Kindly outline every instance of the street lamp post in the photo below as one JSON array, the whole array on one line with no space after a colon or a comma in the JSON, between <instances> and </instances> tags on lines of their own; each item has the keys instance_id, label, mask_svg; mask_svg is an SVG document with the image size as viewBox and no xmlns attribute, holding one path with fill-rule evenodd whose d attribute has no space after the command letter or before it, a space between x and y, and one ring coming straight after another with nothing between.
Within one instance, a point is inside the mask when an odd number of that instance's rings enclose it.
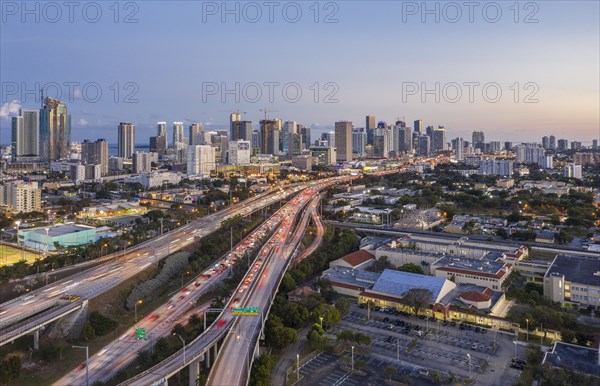
<instances>
[{"instance_id":1,"label":"street lamp post","mask_svg":"<svg viewBox=\"0 0 600 386\"><path fill-rule=\"evenodd\" d=\"M515 341L517 340L513 341L515 350L514 353L514 358L517 359L517 341Z\"/></svg>"},{"instance_id":2,"label":"street lamp post","mask_svg":"<svg viewBox=\"0 0 600 386\"><path fill-rule=\"evenodd\" d=\"M181 281L181 286L183 289L184 283L183 278L184 280L184 275L187 275L191 273L189 272L184 272L183 274L182 272Z\"/></svg>"},{"instance_id":3,"label":"street lamp post","mask_svg":"<svg viewBox=\"0 0 600 386\"><path fill-rule=\"evenodd\" d=\"M86 362L85 366L86 370L86 386L89 386L89 373L88 369L89 355L89 350L88 346L77 346L73 345L72 348L85 349L86 355Z\"/></svg>"},{"instance_id":4,"label":"street lamp post","mask_svg":"<svg viewBox=\"0 0 600 386\"><path fill-rule=\"evenodd\" d=\"M354 372L354 346L351 346L351 353L352 359L351 357L352 365L351 363L352 368L352 372Z\"/></svg>"},{"instance_id":5,"label":"street lamp post","mask_svg":"<svg viewBox=\"0 0 600 386\"><path fill-rule=\"evenodd\" d=\"M471 355L468 353L467 352L468 362L469 374L469 378L471 378Z\"/></svg>"},{"instance_id":6,"label":"street lamp post","mask_svg":"<svg viewBox=\"0 0 600 386\"><path fill-rule=\"evenodd\" d=\"M23 258L23 252L22 248L20 248L19 228L19 227L22 221L19 220L15 221L16 227L17 245L17 246L20 250L21 258L21 260L25 260Z\"/></svg>"},{"instance_id":7,"label":"street lamp post","mask_svg":"<svg viewBox=\"0 0 600 386\"><path fill-rule=\"evenodd\" d=\"M183 362L185 365L186 359L186 345L185 341L179 334L175 333L172 335L176 335L181 341L183 345Z\"/></svg>"},{"instance_id":8,"label":"street lamp post","mask_svg":"<svg viewBox=\"0 0 600 386\"><path fill-rule=\"evenodd\" d=\"M529 338L529 332L528 323L528 319L526 319L526 339L528 342Z\"/></svg>"},{"instance_id":9,"label":"street lamp post","mask_svg":"<svg viewBox=\"0 0 600 386\"><path fill-rule=\"evenodd\" d=\"M47 256L49 248L49 228L47 228L47 227L43 229L45 229L46 237L46 246L44 256L44 258L47 258Z\"/></svg>"},{"instance_id":10,"label":"street lamp post","mask_svg":"<svg viewBox=\"0 0 600 386\"><path fill-rule=\"evenodd\" d=\"M319 317L320 321L320 327L323 328L323 317L321 316Z\"/></svg>"},{"instance_id":11,"label":"street lamp post","mask_svg":"<svg viewBox=\"0 0 600 386\"><path fill-rule=\"evenodd\" d=\"M300 378L299 377L299 354L296 355L297 363L297 380L298 382Z\"/></svg>"},{"instance_id":12,"label":"street lamp post","mask_svg":"<svg viewBox=\"0 0 600 386\"><path fill-rule=\"evenodd\" d=\"M135 319L135 323L137 323L137 306L138 304L142 304L142 300L140 299L136 301L134 307Z\"/></svg>"}]
</instances>

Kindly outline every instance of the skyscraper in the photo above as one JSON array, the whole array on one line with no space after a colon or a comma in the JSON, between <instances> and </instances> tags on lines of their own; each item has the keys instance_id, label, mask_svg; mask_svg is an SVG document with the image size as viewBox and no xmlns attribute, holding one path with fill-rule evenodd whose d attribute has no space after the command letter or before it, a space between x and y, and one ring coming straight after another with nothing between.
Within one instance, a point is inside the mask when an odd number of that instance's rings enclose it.
<instances>
[{"instance_id":1,"label":"skyscraper","mask_svg":"<svg viewBox=\"0 0 600 386\"><path fill-rule=\"evenodd\" d=\"M251 121L245 121L237 120L230 123L231 126L230 131L230 140L234 141L237 140L245 140L250 141L252 138L252 132L253 130Z\"/></svg>"},{"instance_id":2,"label":"skyscraper","mask_svg":"<svg viewBox=\"0 0 600 386\"><path fill-rule=\"evenodd\" d=\"M108 142L104 139L98 139L95 143L88 140L84 140L81 147L81 158L83 165L100 165L101 171L101 175L104 176L108 174L109 167L108 166Z\"/></svg>"},{"instance_id":3,"label":"skyscraper","mask_svg":"<svg viewBox=\"0 0 600 386\"><path fill-rule=\"evenodd\" d=\"M202 133L204 130L202 124L198 123L192 123L189 127L189 145L198 145L203 143L201 143L202 137Z\"/></svg>"},{"instance_id":4,"label":"skyscraper","mask_svg":"<svg viewBox=\"0 0 600 386\"><path fill-rule=\"evenodd\" d=\"M167 137L167 122L158 122L157 125L157 136L162 136Z\"/></svg>"},{"instance_id":5,"label":"skyscraper","mask_svg":"<svg viewBox=\"0 0 600 386\"><path fill-rule=\"evenodd\" d=\"M39 132L40 122L39 118L40 114L40 110L31 110L21 109L19 117L12 117L12 153L13 159L22 156L35 156L39 155Z\"/></svg>"},{"instance_id":6,"label":"skyscraper","mask_svg":"<svg viewBox=\"0 0 600 386\"><path fill-rule=\"evenodd\" d=\"M260 150L262 154L266 154L279 155L279 138L280 132L279 127L278 129L279 124L277 120L260 120Z\"/></svg>"},{"instance_id":7,"label":"skyscraper","mask_svg":"<svg viewBox=\"0 0 600 386\"><path fill-rule=\"evenodd\" d=\"M183 143L185 138L184 133L184 126L183 122L173 122L173 147L175 148L177 143Z\"/></svg>"},{"instance_id":8,"label":"skyscraper","mask_svg":"<svg viewBox=\"0 0 600 386\"><path fill-rule=\"evenodd\" d=\"M299 150L294 147L294 137L297 133L297 123L294 121L286 121L283 126L282 135L280 139L282 143L282 150L284 154L288 155L288 158L291 158L292 153L291 148L296 152Z\"/></svg>"},{"instance_id":9,"label":"skyscraper","mask_svg":"<svg viewBox=\"0 0 600 386\"><path fill-rule=\"evenodd\" d=\"M353 147L353 153L358 157L364 157L366 153L365 154L365 150L367 143L367 135L365 129L361 128L353 129L352 137L353 137L352 141Z\"/></svg>"},{"instance_id":10,"label":"skyscraper","mask_svg":"<svg viewBox=\"0 0 600 386\"><path fill-rule=\"evenodd\" d=\"M423 127L422 120L415 120L414 123L414 127L413 129L416 134L421 135L423 134Z\"/></svg>"},{"instance_id":11,"label":"skyscraper","mask_svg":"<svg viewBox=\"0 0 600 386\"><path fill-rule=\"evenodd\" d=\"M436 152L438 151L442 151L446 149L446 132L444 127L440 125L437 129L433 129L432 142L432 150Z\"/></svg>"},{"instance_id":12,"label":"skyscraper","mask_svg":"<svg viewBox=\"0 0 600 386\"><path fill-rule=\"evenodd\" d=\"M542 147L547 150L550 149L550 138L547 136L543 136L542 139Z\"/></svg>"},{"instance_id":13,"label":"skyscraper","mask_svg":"<svg viewBox=\"0 0 600 386\"><path fill-rule=\"evenodd\" d=\"M377 123L376 118L375 116L366 116L365 129L365 131L367 135L367 144L373 144L373 139L374 131L377 127Z\"/></svg>"},{"instance_id":14,"label":"skyscraper","mask_svg":"<svg viewBox=\"0 0 600 386\"><path fill-rule=\"evenodd\" d=\"M554 150L556 149L556 137L553 135L551 135L549 139L549 149Z\"/></svg>"},{"instance_id":15,"label":"skyscraper","mask_svg":"<svg viewBox=\"0 0 600 386\"><path fill-rule=\"evenodd\" d=\"M569 141L566 139L559 139L558 141L557 148L558 150L563 151L568 149L569 145Z\"/></svg>"},{"instance_id":16,"label":"skyscraper","mask_svg":"<svg viewBox=\"0 0 600 386\"><path fill-rule=\"evenodd\" d=\"M474 146L479 143L484 143L485 141L485 136L483 131L474 131L472 134L472 142Z\"/></svg>"},{"instance_id":17,"label":"skyscraper","mask_svg":"<svg viewBox=\"0 0 600 386\"><path fill-rule=\"evenodd\" d=\"M336 153L336 157L337 161L352 161L352 123L348 121L340 121L335 123L335 142L337 149Z\"/></svg>"},{"instance_id":18,"label":"skyscraper","mask_svg":"<svg viewBox=\"0 0 600 386\"><path fill-rule=\"evenodd\" d=\"M452 145L454 152L454 158L459 161L463 160L463 151L464 145L463 138L456 138L452 141Z\"/></svg>"},{"instance_id":19,"label":"skyscraper","mask_svg":"<svg viewBox=\"0 0 600 386\"><path fill-rule=\"evenodd\" d=\"M388 158L390 150L389 143L390 143L389 139L390 131L386 128L377 128L374 133L373 140L373 157L379 157Z\"/></svg>"},{"instance_id":20,"label":"skyscraper","mask_svg":"<svg viewBox=\"0 0 600 386\"><path fill-rule=\"evenodd\" d=\"M411 127L401 127L398 132L398 152L408 152L412 151L413 147L413 141L412 137L413 135Z\"/></svg>"},{"instance_id":21,"label":"skyscraper","mask_svg":"<svg viewBox=\"0 0 600 386\"><path fill-rule=\"evenodd\" d=\"M309 149L312 143L311 142L311 128L309 127L305 127L302 125L298 125L297 128L298 131L301 135L303 149Z\"/></svg>"},{"instance_id":22,"label":"skyscraper","mask_svg":"<svg viewBox=\"0 0 600 386\"><path fill-rule=\"evenodd\" d=\"M70 149L71 137L71 117L67 112L67 108L65 104L58 100L48 97L44 99L44 104L40 112L40 155L43 160L52 161L68 157Z\"/></svg>"},{"instance_id":23,"label":"skyscraper","mask_svg":"<svg viewBox=\"0 0 600 386\"><path fill-rule=\"evenodd\" d=\"M149 144L149 146L150 152L154 152L158 154L159 158L167 153L167 148L166 137L164 136L152 136L154 137L150 137Z\"/></svg>"},{"instance_id":24,"label":"skyscraper","mask_svg":"<svg viewBox=\"0 0 600 386\"><path fill-rule=\"evenodd\" d=\"M430 137L426 135L420 135L418 138L417 155L426 157L429 156L430 152Z\"/></svg>"},{"instance_id":25,"label":"skyscraper","mask_svg":"<svg viewBox=\"0 0 600 386\"><path fill-rule=\"evenodd\" d=\"M118 156L128 159L131 159L134 153L135 149L135 125L131 123L125 122L120 122L118 129Z\"/></svg>"}]
</instances>

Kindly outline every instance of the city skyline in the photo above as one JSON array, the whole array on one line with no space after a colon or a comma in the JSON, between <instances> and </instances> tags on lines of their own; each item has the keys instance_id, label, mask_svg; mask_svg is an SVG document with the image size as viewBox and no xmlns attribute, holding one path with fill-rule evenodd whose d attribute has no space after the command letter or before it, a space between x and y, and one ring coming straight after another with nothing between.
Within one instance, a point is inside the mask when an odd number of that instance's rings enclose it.
<instances>
[{"instance_id":1,"label":"city skyline","mask_svg":"<svg viewBox=\"0 0 600 386\"><path fill-rule=\"evenodd\" d=\"M200 122L207 128L227 129L229 115L222 111L246 110L244 119L252 121L256 130L264 107L278 111L269 117L296 121L314 129L317 134L333 130L335 121L347 120L362 128L366 114L388 122L405 116L407 122L422 118L425 125L444 125L452 136L468 137L473 130L484 130L490 140L535 141L547 134L587 143L600 136L598 56L598 2L543 2L534 10L521 9L518 23L513 22L514 12L504 6L499 22L491 22L476 11L474 23L464 20L451 24L443 11L438 24L433 16L412 15L399 3L379 2L376 8L359 1L338 3L330 10L321 9L320 22L314 23L311 11L306 7L298 24L281 20L247 23L243 13L239 19L207 15L200 4L184 2L177 7L161 7L162 2L139 3L130 24L122 22L133 10L121 10L120 23L114 23L110 9L103 9L103 19L96 23L79 20L50 23L42 17L38 23L8 14L0 39L2 45L1 74L3 85L0 118L0 144L10 143L10 114L14 115L19 106L13 100L21 101L24 109L37 108L35 85L57 84L73 118L72 139L81 141L95 135L116 141L115 127L122 121L134 122L141 137L154 135L156 121ZM481 89L494 83L498 84L503 96L497 104L483 99ZM303 97L293 104L294 88L282 96L283 85L297 83ZM253 104L251 93L242 91L256 82L264 96ZM468 102L466 83L478 83L473 104ZM278 83L272 104L268 99L266 83ZM427 91L439 83L439 104ZM82 88L97 83L102 95L94 104L94 88ZM461 100L452 104L457 84L463 94ZM238 96L226 93L239 82ZM47 87L48 96L56 97L56 88ZM162 25L160 36L150 29ZM267 53L273 59L265 63L261 58ZM331 13L334 24L322 20ZM315 104L315 83L320 92ZM79 53L76 61L72 55L73 49ZM26 51L21 50L24 43L30 48ZM42 55L50 60L35 60ZM518 89L518 104L513 100Z\"/></svg>"}]
</instances>

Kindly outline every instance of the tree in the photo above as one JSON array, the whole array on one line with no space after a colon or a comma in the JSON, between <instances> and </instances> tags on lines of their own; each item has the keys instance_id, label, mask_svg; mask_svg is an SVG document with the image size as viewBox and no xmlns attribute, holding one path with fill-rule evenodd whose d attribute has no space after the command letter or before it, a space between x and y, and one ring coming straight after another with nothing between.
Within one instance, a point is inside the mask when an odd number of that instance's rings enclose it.
<instances>
[{"instance_id":1,"label":"tree","mask_svg":"<svg viewBox=\"0 0 600 386\"><path fill-rule=\"evenodd\" d=\"M420 309L423 309L431 303L433 299L433 294L430 290L422 288L414 288L407 291L403 296L401 300L404 304L412 308L412 309L416 315Z\"/></svg>"},{"instance_id":2,"label":"tree","mask_svg":"<svg viewBox=\"0 0 600 386\"><path fill-rule=\"evenodd\" d=\"M365 367L366 366L366 362L364 360L360 359L359 359L354 362L354 368L358 370Z\"/></svg>"},{"instance_id":3,"label":"tree","mask_svg":"<svg viewBox=\"0 0 600 386\"><path fill-rule=\"evenodd\" d=\"M199 326L202 321L202 319L197 315L199 314L195 313L189 316L188 323L193 326Z\"/></svg>"},{"instance_id":4,"label":"tree","mask_svg":"<svg viewBox=\"0 0 600 386\"><path fill-rule=\"evenodd\" d=\"M350 302L346 299L339 299L335 304L335 308L339 311L342 316L344 316L348 314L350 310Z\"/></svg>"},{"instance_id":5,"label":"tree","mask_svg":"<svg viewBox=\"0 0 600 386\"><path fill-rule=\"evenodd\" d=\"M185 328L182 323L178 323L172 328L171 333L171 334L175 335L176 334L181 336L181 335L185 334Z\"/></svg>"},{"instance_id":6,"label":"tree","mask_svg":"<svg viewBox=\"0 0 600 386\"><path fill-rule=\"evenodd\" d=\"M308 334L307 338L309 345L311 349L316 350L322 351L326 349L329 345L329 338L326 336L319 334L318 331L313 329Z\"/></svg>"},{"instance_id":7,"label":"tree","mask_svg":"<svg viewBox=\"0 0 600 386\"><path fill-rule=\"evenodd\" d=\"M137 352L137 360L139 364L144 366L152 364L152 358L151 354L148 350L144 349L141 350Z\"/></svg>"},{"instance_id":8,"label":"tree","mask_svg":"<svg viewBox=\"0 0 600 386\"><path fill-rule=\"evenodd\" d=\"M371 337L365 334L358 332L355 335L354 339L356 343L357 343L360 345L371 345L373 340L372 339Z\"/></svg>"},{"instance_id":9,"label":"tree","mask_svg":"<svg viewBox=\"0 0 600 386\"><path fill-rule=\"evenodd\" d=\"M254 361L253 368L251 372L250 377L249 384L253 386L270 386L271 374L275 365L275 362L272 355L268 354L262 354Z\"/></svg>"},{"instance_id":10,"label":"tree","mask_svg":"<svg viewBox=\"0 0 600 386\"><path fill-rule=\"evenodd\" d=\"M433 382L436 384L440 384L442 379L441 380L441 376L438 370L433 373Z\"/></svg>"},{"instance_id":11,"label":"tree","mask_svg":"<svg viewBox=\"0 0 600 386\"><path fill-rule=\"evenodd\" d=\"M398 270L401 271L413 273L418 274L425 274L424 270L419 266L413 263L406 263L399 267Z\"/></svg>"},{"instance_id":12,"label":"tree","mask_svg":"<svg viewBox=\"0 0 600 386\"><path fill-rule=\"evenodd\" d=\"M85 340L87 341L95 336L95 331L93 327L89 321L84 324L82 334Z\"/></svg>"},{"instance_id":13,"label":"tree","mask_svg":"<svg viewBox=\"0 0 600 386\"><path fill-rule=\"evenodd\" d=\"M15 354L10 354L5 357L0 364L0 379L3 383L19 377L22 364L22 360L20 356Z\"/></svg>"},{"instance_id":14,"label":"tree","mask_svg":"<svg viewBox=\"0 0 600 386\"><path fill-rule=\"evenodd\" d=\"M395 366L393 366L389 365L391 366L386 366L383 371L384 372L384 376L388 378L391 382L391 378L397 373L397 370Z\"/></svg>"},{"instance_id":15,"label":"tree","mask_svg":"<svg viewBox=\"0 0 600 386\"><path fill-rule=\"evenodd\" d=\"M387 256L381 256L380 258L375 260L370 266L366 268L367 271L376 272L382 272L386 269L395 269L395 267L389 260Z\"/></svg>"},{"instance_id":16,"label":"tree","mask_svg":"<svg viewBox=\"0 0 600 386\"><path fill-rule=\"evenodd\" d=\"M353 331L351 330L344 330L336 334L336 339L345 343L347 343L355 340L355 335Z\"/></svg>"},{"instance_id":17,"label":"tree","mask_svg":"<svg viewBox=\"0 0 600 386\"><path fill-rule=\"evenodd\" d=\"M280 288L286 293L290 291L291 291L297 287L297 283L296 282L289 272L286 272L283 277L282 280Z\"/></svg>"},{"instance_id":18,"label":"tree","mask_svg":"<svg viewBox=\"0 0 600 386\"><path fill-rule=\"evenodd\" d=\"M561 331L561 339L563 342L570 343L575 339L575 334L573 331L565 329Z\"/></svg>"}]
</instances>

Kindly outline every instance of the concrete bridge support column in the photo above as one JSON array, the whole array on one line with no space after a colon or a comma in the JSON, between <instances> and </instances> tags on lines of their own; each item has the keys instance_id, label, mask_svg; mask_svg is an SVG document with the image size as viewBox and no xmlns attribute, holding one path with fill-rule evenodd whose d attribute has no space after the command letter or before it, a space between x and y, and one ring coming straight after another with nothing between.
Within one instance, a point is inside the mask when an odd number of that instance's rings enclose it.
<instances>
[{"instance_id":1,"label":"concrete bridge support column","mask_svg":"<svg viewBox=\"0 0 600 386\"><path fill-rule=\"evenodd\" d=\"M215 363L217 358L218 352L218 344L216 341L215 344L213 347L213 356Z\"/></svg>"},{"instance_id":2,"label":"concrete bridge support column","mask_svg":"<svg viewBox=\"0 0 600 386\"><path fill-rule=\"evenodd\" d=\"M189 386L196 386L196 379L198 378L200 371L200 362L201 361L198 360L191 362L188 367L189 371Z\"/></svg>"},{"instance_id":3,"label":"concrete bridge support column","mask_svg":"<svg viewBox=\"0 0 600 386\"><path fill-rule=\"evenodd\" d=\"M210 355L210 348L206 351L205 355L206 361L206 367L209 368L210 368L211 363L210 358L211 358Z\"/></svg>"},{"instance_id":4,"label":"concrete bridge support column","mask_svg":"<svg viewBox=\"0 0 600 386\"><path fill-rule=\"evenodd\" d=\"M39 350L39 338L40 330L38 329L33 332L34 340L34 348L35 350Z\"/></svg>"}]
</instances>

